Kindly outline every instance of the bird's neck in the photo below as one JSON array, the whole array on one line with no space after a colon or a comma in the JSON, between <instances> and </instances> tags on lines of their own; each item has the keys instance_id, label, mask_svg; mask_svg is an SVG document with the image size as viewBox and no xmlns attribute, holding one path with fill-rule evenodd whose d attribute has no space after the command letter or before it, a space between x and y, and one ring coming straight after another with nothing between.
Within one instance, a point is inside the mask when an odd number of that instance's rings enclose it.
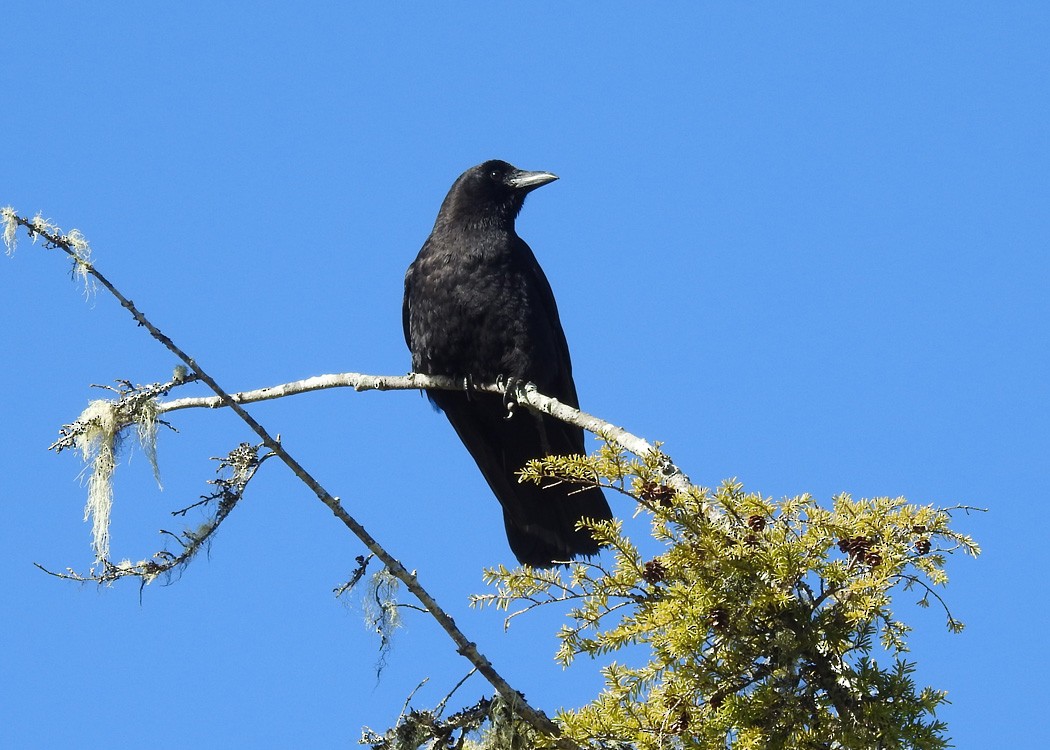
<instances>
[{"instance_id":1,"label":"bird's neck","mask_svg":"<svg viewBox=\"0 0 1050 750\"><path fill-rule=\"evenodd\" d=\"M436 226L455 231L456 230L467 233L488 232L499 232L511 237L515 235L515 221L523 206L523 198L512 197L506 201L480 204L458 200L459 195L449 195L439 213Z\"/></svg>"},{"instance_id":2,"label":"bird's neck","mask_svg":"<svg viewBox=\"0 0 1050 750\"><path fill-rule=\"evenodd\" d=\"M440 220L435 228L443 233L466 239L485 237L490 241L497 238L508 240L516 237L514 217L490 211L484 212L462 212L457 215Z\"/></svg>"}]
</instances>

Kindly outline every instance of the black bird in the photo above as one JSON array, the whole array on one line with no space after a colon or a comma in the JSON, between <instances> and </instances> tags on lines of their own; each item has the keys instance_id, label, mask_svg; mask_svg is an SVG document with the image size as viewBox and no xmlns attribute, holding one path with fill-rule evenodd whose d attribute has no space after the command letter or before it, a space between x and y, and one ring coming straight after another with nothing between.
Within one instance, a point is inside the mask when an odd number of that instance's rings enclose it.
<instances>
[{"instance_id":1,"label":"black bird","mask_svg":"<svg viewBox=\"0 0 1050 750\"><path fill-rule=\"evenodd\" d=\"M568 348L551 288L530 247L515 233L515 220L529 192L558 178L549 172L520 170L503 161L491 160L467 170L455 181L440 208L433 230L406 274L402 321L414 372L464 378L465 391L428 391L429 400L445 413L501 504L510 547L520 563L545 568L580 555L594 555L599 548L588 531L574 529L580 518L609 519L613 516L600 488L560 484L544 487L530 482L520 483L517 474L531 458L584 453L584 430L521 408L510 413L502 396L469 390L469 383L492 383L499 379L534 383L542 393L578 408Z\"/></svg>"}]
</instances>

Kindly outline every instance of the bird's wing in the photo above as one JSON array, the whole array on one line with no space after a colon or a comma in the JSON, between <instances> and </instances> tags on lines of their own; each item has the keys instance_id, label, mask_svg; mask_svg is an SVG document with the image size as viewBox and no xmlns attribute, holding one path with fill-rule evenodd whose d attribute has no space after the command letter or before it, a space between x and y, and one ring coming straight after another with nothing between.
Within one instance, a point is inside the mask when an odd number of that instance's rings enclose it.
<instances>
[{"instance_id":1,"label":"bird's wing","mask_svg":"<svg viewBox=\"0 0 1050 750\"><path fill-rule=\"evenodd\" d=\"M572 374L571 358L552 289L546 276L531 250L523 241L522 243L527 254L529 271L539 299L542 305L543 318L545 322L555 361L546 366L556 365L556 371L552 373L551 383L537 384L541 389L545 387L552 392L544 394L552 396L578 409L579 402Z\"/></svg>"}]
</instances>

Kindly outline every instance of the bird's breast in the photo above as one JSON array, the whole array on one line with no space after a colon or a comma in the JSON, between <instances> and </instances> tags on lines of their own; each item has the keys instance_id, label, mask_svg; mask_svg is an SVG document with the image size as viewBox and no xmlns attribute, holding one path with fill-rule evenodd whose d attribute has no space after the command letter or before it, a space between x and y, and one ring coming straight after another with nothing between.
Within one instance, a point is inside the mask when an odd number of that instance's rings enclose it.
<instances>
[{"instance_id":1,"label":"bird's breast","mask_svg":"<svg viewBox=\"0 0 1050 750\"><path fill-rule=\"evenodd\" d=\"M414 366L423 373L470 377L491 383L498 375L530 379L529 364L542 357L535 334L537 314L535 292L530 287L528 278L515 270L512 264L478 254L456 257L442 254L422 259L415 271L414 289L410 301L410 325L413 342Z\"/></svg>"}]
</instances>

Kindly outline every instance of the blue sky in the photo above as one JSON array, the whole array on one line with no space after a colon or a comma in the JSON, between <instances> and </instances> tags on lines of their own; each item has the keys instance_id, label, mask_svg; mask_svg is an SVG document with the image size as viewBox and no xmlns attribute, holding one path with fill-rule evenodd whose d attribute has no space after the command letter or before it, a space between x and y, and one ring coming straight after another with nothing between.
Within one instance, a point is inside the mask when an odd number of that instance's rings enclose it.
<instances>
[{"instance_id":1,"label":"blue sky","mask_svg":"<svg viewBox=\"0 0 1050 750\"><path fill-rule=\"evenodd\" d=\"M1046 747L1046 546L1042 534L1050 451L1049 328L1050 9L1042 3L807 4L795 9L754 4L574 7L465 3L451 9L338 3L116 8L8 2L0 34L1 128L0 203L86 233L100 269L229 389L247 389L329 372L404 373L409 363L399 324L403 273L428 233L443 195L461 170L490 157L562 176L530 197L519 223L556 291L584 408L656 441L701 485L733 477L768 495L904 495L916 502L981 505L991 512L957 521L986 548L981 560L953 560L946 597L968 630L953 637L936 611L908 611L920 681L950 692L945 718L959 747ZM96 588L57 582L31 566L87 568L91 558L77 459L46 452L59 426L78 415L98 382L164 380L175 362L104 295L85 301L62 260L23 239L15 256L0 259L2 472L0 656L0 745L19 748L136 747L172 742L192 747L353 747L362 726L388 727L419 680L416 705L433 705L468 669L427 617L409 612L381 678L376 679L377 640L362 627L360 605L331 597L363 549L281 466L268 465L204 557L169 586ZM549 711L586 702L600 685L595 665L555 666L555 613L519 621L504 634L501 615L467 608L484 566L510 561L496 502L450 428L417 394L324 392L251 409L437 595L472 639L531 701ZM158 493L140 452L118 469L112 553L139 560L161 544L155 530L178 525L167 514L206 493L211 458L251 436L231 414L181 413L159 447L165 490ZM477 677L459 692L464 704L490 691Z\"/></svg>"}]
</instances>

